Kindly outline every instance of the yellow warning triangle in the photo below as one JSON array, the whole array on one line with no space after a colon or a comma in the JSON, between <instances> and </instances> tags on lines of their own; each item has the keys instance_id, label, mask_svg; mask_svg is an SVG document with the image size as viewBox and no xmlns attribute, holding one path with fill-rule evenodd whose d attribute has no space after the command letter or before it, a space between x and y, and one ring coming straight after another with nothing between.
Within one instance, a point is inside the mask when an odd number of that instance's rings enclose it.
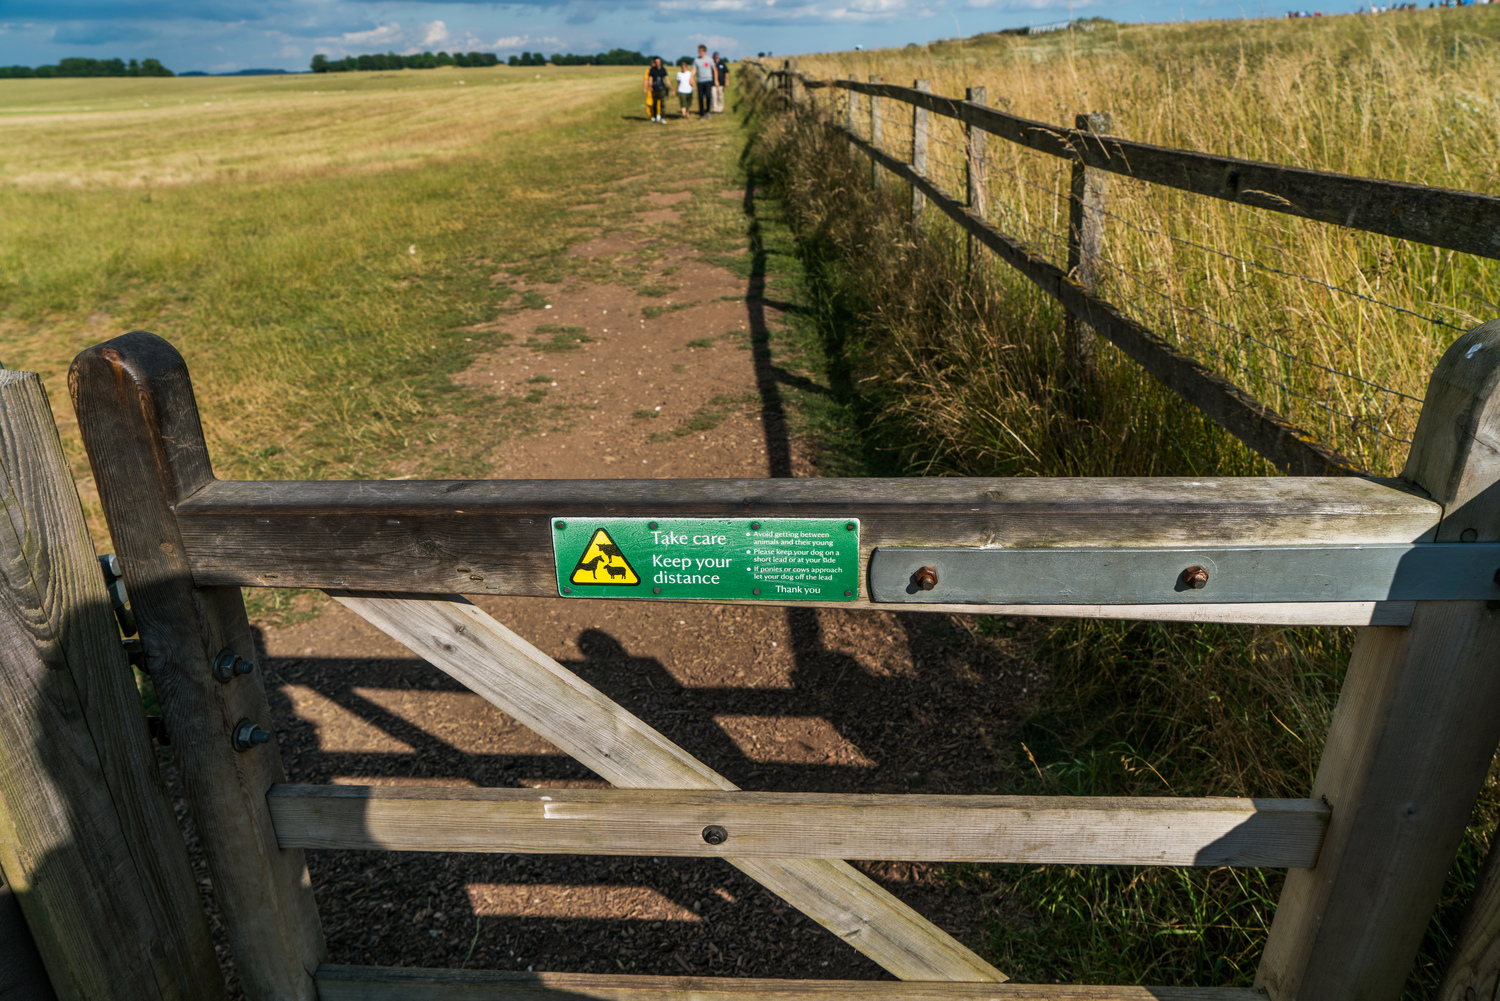
<instances>
[{"instance_id":1,"label":"yellow warning triangle","mask_svg":"<svg viewBox=\"0 0 1500 1001\"><path fill-rule=\"evenodd\" d=\"M603 528L596 531L570 577L570 583L589 585L636 585L640 583L640 579L622 552Z\"/></svg>"}]
</instances>

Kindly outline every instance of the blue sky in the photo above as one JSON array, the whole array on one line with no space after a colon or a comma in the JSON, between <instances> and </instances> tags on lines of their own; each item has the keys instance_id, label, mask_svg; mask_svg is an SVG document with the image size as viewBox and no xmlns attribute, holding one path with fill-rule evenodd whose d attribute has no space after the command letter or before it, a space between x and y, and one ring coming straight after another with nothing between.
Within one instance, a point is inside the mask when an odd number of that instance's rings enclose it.
<instances>
[{"instance_id":1,"label":"blue sky","mask_svg":"<svg viewBox=\"0 0 1500 1001\"><path fill-rule=\"evenodd\" d=\"M40 65L68 56L158 58L175 71L225 72L254 67L305 69L316 52L333 56L382 51L492 51L503 57L522 51L592 52L617 46L676 57L701 43L735 57L769 51L779 54L900 45L1093 14L1127 21L1226 18L1281 13L1254 0L747 0L517 0L510 2L291 0L0 0L0 65Z\"/></svg>"}]
</instances>

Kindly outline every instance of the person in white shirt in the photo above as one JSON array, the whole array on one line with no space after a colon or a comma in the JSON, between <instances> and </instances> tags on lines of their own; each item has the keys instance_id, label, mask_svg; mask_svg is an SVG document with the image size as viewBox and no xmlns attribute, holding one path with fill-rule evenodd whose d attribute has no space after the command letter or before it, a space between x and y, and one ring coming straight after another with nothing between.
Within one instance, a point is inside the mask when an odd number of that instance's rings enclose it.
<instances>
[{"instance_id":1,"label":"person in white shirt","mask_svg":"<svg viewBox=\"0 0 1500 1001\"><path fill-rule=\"evenodd\" d=\"M693 72L688 63L685 61L680 63L676 75L677 91L680 107L680 115L684 117L689 115L694 91Z\"/></svg>"},{"instance_id":2,"label":"person in white shirt","mask_svg":"<svg viewBox=\"0 0 1500 1001\"><path fill-rule=\"evenodd\" d=\"M695 66L698 95L698 108L700 120L707 119L710 113L712 93L716 81L717 69L712 59L708 56L706 46L699 44Z\"/></svg>"}]
</instances>

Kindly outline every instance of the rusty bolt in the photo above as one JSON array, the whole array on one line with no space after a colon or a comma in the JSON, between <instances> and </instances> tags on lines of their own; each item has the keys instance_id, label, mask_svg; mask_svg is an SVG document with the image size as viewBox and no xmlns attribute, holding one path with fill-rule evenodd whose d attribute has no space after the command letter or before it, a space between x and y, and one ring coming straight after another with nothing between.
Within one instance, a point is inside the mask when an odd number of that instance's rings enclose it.
<instances>
[{"instance_id":1,"label":"rusty bolt","mask_svg":"<svg viewBox=\"0 0 1500 1001\"><path fill-rule=\"evenodd\" d=\"M912 581L920 590L931 591L936 587L938 582L938 575L936 569L930 566L923 566L913 574Z\"/></svg>"},{"instance_id":2,"label":"rusty bolt","mask_svg":"<svg viewBox=\"0 0 1500 1001\"><path fill-rule=\"evenodd\" d=\"M1207 569L1202 566L1194 565L1185 569L1180 576L1180 581L1183 586L1190 589L1201 589L1207 586L1209 575Z\"/></svg>"}]
</instances>

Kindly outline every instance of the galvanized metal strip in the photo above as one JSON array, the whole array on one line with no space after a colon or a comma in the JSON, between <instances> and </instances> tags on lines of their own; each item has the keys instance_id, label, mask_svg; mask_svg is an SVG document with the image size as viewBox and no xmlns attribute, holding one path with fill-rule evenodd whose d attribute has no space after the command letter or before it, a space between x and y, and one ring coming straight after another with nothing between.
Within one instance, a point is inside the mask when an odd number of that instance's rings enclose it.
<instances>
[{"instance_id":1,"label":"galvanized metal strip","mask_svg":"<svg viewBox=\"0 0 1500 1001\"><path fill-rule=\"evenodd\" d=\"M870 595L876 603L1013 604L1089 605L1450 600L1500 600L1500 544L1422 544L1309 547L1226 547L1155 549L876 548L869 563ZM1200 588L1192 586L1201 575L1185 573L1196 566L1207 576Z\"/></svg>"}]
</instances>

